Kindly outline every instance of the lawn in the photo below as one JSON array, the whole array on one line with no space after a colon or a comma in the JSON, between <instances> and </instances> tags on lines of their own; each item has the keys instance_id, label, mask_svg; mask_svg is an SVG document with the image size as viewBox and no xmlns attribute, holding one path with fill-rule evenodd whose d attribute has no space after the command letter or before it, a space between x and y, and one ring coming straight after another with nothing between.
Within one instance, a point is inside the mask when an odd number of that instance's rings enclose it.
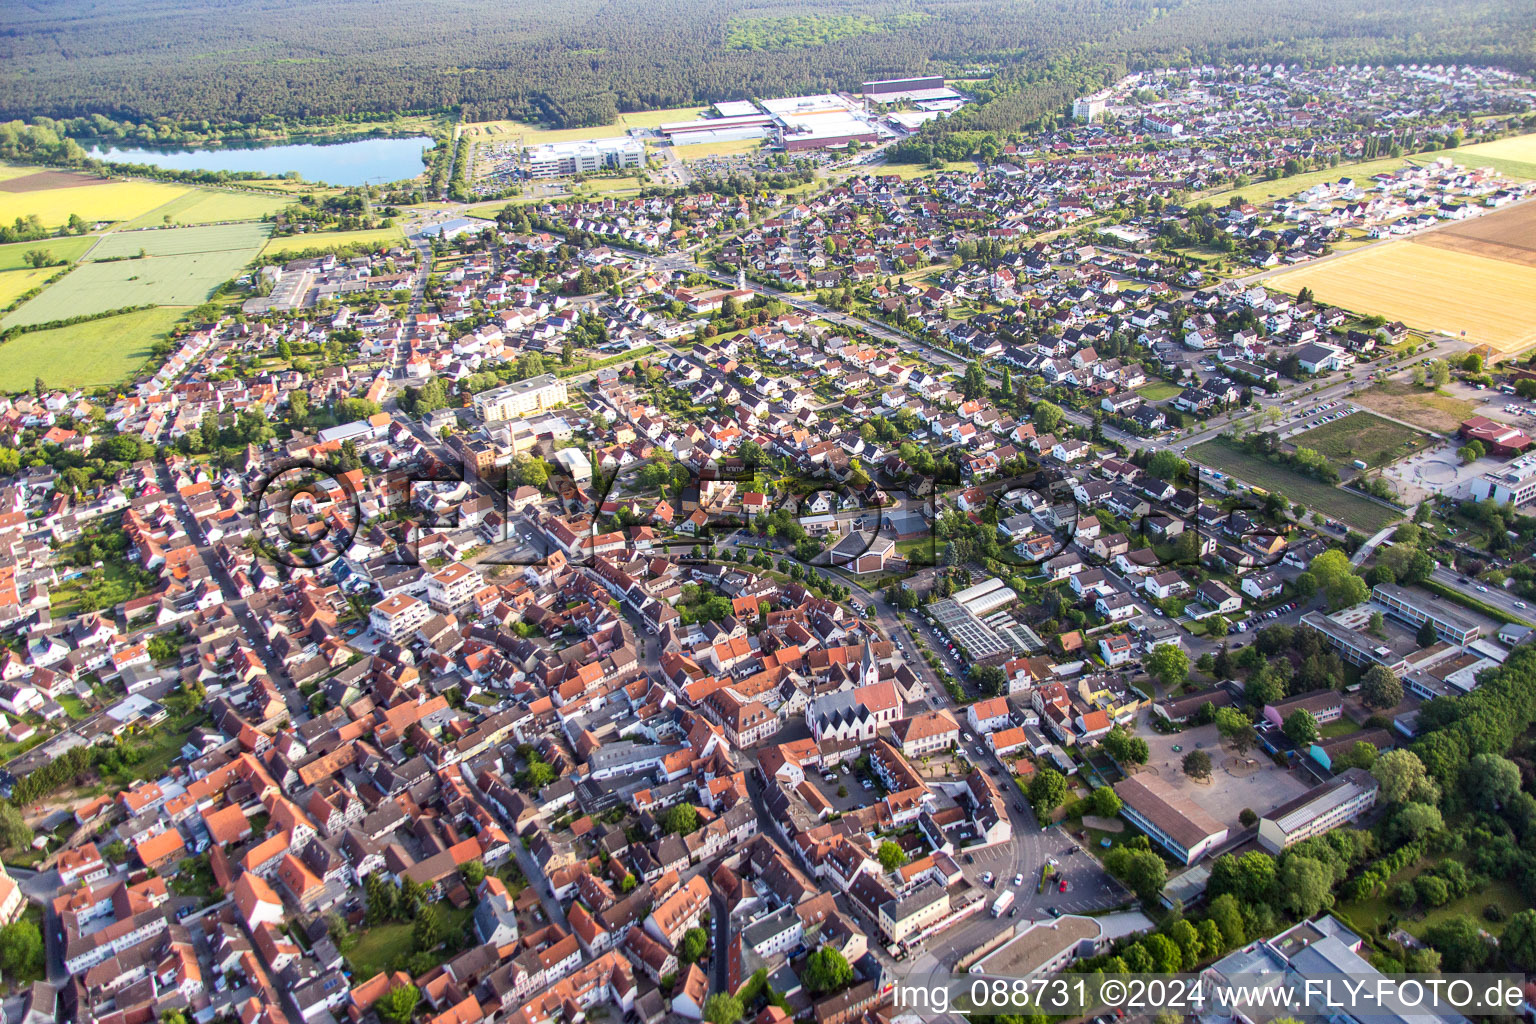
<instances>
[{"instance_id":1,"label":"lawn","mask_svg":"<svg viewBox=\"0 0 1536 1024\"><path fill-rule=\"evenodd\" d=\"M1447 434L1454 432L1462 421L1477 413L1477 406L1471 401L1440 393L1407 381L1387 380L1377 384L1355 396L1356 403L1435 432Z\"/></svg>"},{"instance_id":2,"label":"lawn","mask_svg":"<svg viewBox=\"0 0 1536 1024\"><path fill-rule=\"evenodd\" d=\"M118 222L132 220L187 194L191 189L183 186L137 181L114 181L105 183L23 192L0 192L0 222L8 222L35 213L49 229L64 226L71 214L77 214L88 222Z\"/></svg>"},{"instance_id":3,"label":"lawn","mask_svg":"<svg viewBox=\"0 0 1536 1024\"><path fill-rule=\"evenodd\" d=\"M199 189L157 208L130 222L127 227L157 227L162 225L168 215L174 225L190 225L234 221L258 220L293 204L290 197L270 194Z\"/></svg>"},{"instance_id":4,"label":"lawn","mask_svg":"<svg viewBox=\"0 0 1536 1024\"><path fill-rule=\"evenodd\" d=\"M1490 923L1482 915L1482 908L1492 903L1506 910L1506 915L1527 905L1515 880L1500 878L1489 880L1485 886L1441 907L1418 912L1421 916L1406 915L1392 903L1387 895L1365 900L1339 903L1339 908L1362 933L1373 933L1379 925L1394 914L1399 920L1399 924L1411 934L1421 937L1428 928L1448 918L1464 914L1476 920L1480 926L1496 936L1503 930L1504 922ZM1423 861L1393 876L1388 887L1414 878L1438 862Z\"/></svg>"},{"instance_id":5,"label":"lawn","mask_svg":"<svg viewBox=\"0 0 1536 1024\"><path fill-rule=\"evenodd\" d=\"M1354 734L1361 731L1361 727L1346 717L1342 717L1337 720L1320 726L1319 731L1322 739L1333 739Z\"/></svg>"},{"instance_id":6,"label":"lawn","mask_svg":"<svg viewBox=\"0 0 1536 1024\"><path fill-rule=\"evenodd\" d=\"M633 192L638 192L641 186L641 180L635 176L623 176L621 177L612 177L594 178L580 184L575 191L579 194L609 194Z\"/></svg>"},{"instance_id":7,"label":"lawn","mask_svg":"<svg viewBox=\"0 0 1536 1024\"><path fill-rule=\"evenodd\" d=\"M1269 286L1293 293L1309 287L1319 302L1335 305L1362 315L1379 315L1423 330L1439 332L1477 344L1486 344L1503 353L1516 352L1536 342L1536 267L1428 245L1405 239L1297 268L1269 279Z\"/></svg>"},{"instance_id":8,"label":"lawn","mask_svg":"<svg viewBox=\"0 0 1536 1024\"><path fill-rule=\"evenodd\" d=\"M359 931L356 944L347 956L352 968L354 979L361 982L386 971L397 957L413 952L412 925L408 923L387 923Z\"/></svg>"},{"instance_id":9,"label":"lawn","mask_svg":"<svg viewBox=\"0 0 1536 1024\"><path fill-rule=\"evenodd\" d=\"M708 111L708 107L692 106L620 114L620 121L626 128L656 128L663 124L701 119Z\"/></svg>"},{"instance_id":10,"label":"lawn","mask_svg":"<svg viewBox=\"0 0 1536 1024\"><path fill-rule=\"evenodd\" d=\"M5 271L28 268L25 257L28 252L39 249L47 252L56 260L74 262L83 256L98 240L96 235L49 238L37 241L0 245L0 271Z\"/></svg>"},{"instance_id":11,"label":"lawn","mask_svg":"<svg viewBox=\"0 0 1536 1024\"><path fill-rule=\"evenodd\" d=\"M1226 438L1218 438L1195 446L1189 453L1191 458L1250 484L1271 491L1279 491L1292 501L1340 520L1367 533L1374 533L1403 514L1360 496L1346 492L1247 453Z\"/></svg>"},{"instance_id":12,"label":"lawn","mask_svg":"<svg viewBox=\"0 0 1536 1024\"><path fill-rule=\"evenodd\" d=\"M404 238L403 232L397 227L367 230L307 233L272 238L262 249L260 255L264 257L275 256L314 249L335 249L357 244L386 246L402 242Z\"/></svg>"},{"instance_id":13,"label":"lawn","mask_svg":"<svg viewBox=\"0 0 1536 1024\"><path fill-rule=\"evenodd\" d=\"M745 139L722 142L675 146L673 148L678 158L685 161L713 157L757 152L763 141L759 139Z\"/></svg>"},{"instance_id":14,"label":"lawn","mask_svg":"<svg viewBox=\"0 0 1536 1024\"><path fill-rule=\"evenodd\" d=\"M360 982L387 970L396 957L413 953L412 922L393 922L358 930L356 943L347 957L352 968L354 980ZM445 937L466 934L471 927L473 907L458 909L444 902L438 904ZM444 951L440 948L435 955L440 962L443 957Z\"/></svg>"},{"instance_id":15,"label":"lawn","mask_svg":"<svg viewBox=\"0 0 1536 1024\"><path fill-rule=\"evenodd\" d=\"M156 308L50 330L19 334L0 346L0 392L12 393L31 389L37 376L53 387L87 387L117 383L136 371L149 358L152 342L165 338L170 327L181 317L183 310Z\"/></svg>"},{"instance_id":16,"label":"lawn","mask_svg":"<svg viewBox=\"0 0 1536 1024\"><path fill-rule=\"evenodd\" d=\"M977 168L973 161L947 161L942 169L931 168L924 164L877 164L869 166L867 173L878 175L896 175L905 180L951 171L957 171L976 174Z\"/></svg>"},{"instance_id":17,"label":"lawn","mask_svg":"<svg viewBox=\"0 0 1536 1024\"><path fill-rule=\"evenodd\" d=\"M6 307L27 291L39 285L62 268L50 267L39 269L0 271L0 308Z\"/></svg>"},{"instance_id":18,"label":"lawn","mask_svg":"<svg viewBox=\"0 0 1536 1024\"><path fill-rule=\"evenodd\" d=\"M1262 204L1280 197L1292 195L1318 184L1334 182L1345 176L1354 179L1357 184L1377 173L1396 170L1404 166L1408 161L1404 158L1390 157L1317 170L1271 180L1254 181L1244 186L1201 197L1192 197L1187 205L1193 206L1201 202L1223 207L1234 197L1240 197L1252 204Z\"/></svg>"},{"instance_id":19,"label":"lawn","mask_svg":"<svg viewBox=\"0 0 1536 1024\"><path fill-rule=\"evenodd\" d=\"M1433 445L1434 438L1369 412L1357 412L1293 436L1287 440L1299 447L1306 447L1320 452L1338 469L1350 468L1355 460L1363 460L1370 469L1381 468Z\"/></svg>"},{"instance_id":20,"label":"lawn","mask_svg":"<svg viewBox=\"0 0 1536 1024\"><path fill-rule=\"evenodd\" d=\"M266 241L270 230L270 225L256 222L187 227L116 231L103 236L100 242L86 254L86 259L93 261L134 257L139 254L155 257L217 252L243 251L249 253L248 259L256 253Z\"/></svg>"},{"instance_id":21,"label":"lawn","mask_svg":"<svg viewBox=\"0 0 1536 1024\"><path fill-rule=\"evenodd\" d=\"M239 275L252 258L251 250L238 250L78 264L73 271L2 320L0 326L31 325L137 306L196 306L206 301L220 285Z\"/></svg>"},{"instance_id":22,"label":"lawn","mask_svg":"<svg viewBox=\"0 0 1536 1024\"><path fill-rule=\"evenodd\" d=\"M1135 390L1144 401L1153 402L1166 400L1177 396L1182 390L1177 384L1160 381L1147 384Z\"/></svg>"},{"instance_id":23,"label":"lawn","mask_svg":"<svg viewBox=\"0 0 1536 1024\"><path fill-rule=\"evenodd\" d=\"M56 699L72 720L82 720L90 715L91 711L79 697L73 694L62 694Z\"/></svg>"}]
</instances>

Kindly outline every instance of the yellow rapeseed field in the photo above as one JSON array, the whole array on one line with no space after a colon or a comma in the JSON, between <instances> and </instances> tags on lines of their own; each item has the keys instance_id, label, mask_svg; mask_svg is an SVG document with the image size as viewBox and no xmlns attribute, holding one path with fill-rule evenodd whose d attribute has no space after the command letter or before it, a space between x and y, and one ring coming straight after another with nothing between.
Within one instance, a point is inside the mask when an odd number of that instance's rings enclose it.
<instances>
[{"instance_id":1,"label":"yellow rapeseed field","mask_svg":"<svg viewBox=\"0 0 1536 1024\"><path fill-rule=\"evenodd\" d=\"M121 222L139 217L192 191L188 187L143 181L114 181L106 183L34 191L12 192L0 191L0 222L8 223L35 213L49 229L65 225L71 214L77 214L88 222Z\"/></svg>"},{"instance_id":2,"label":"yellow rapeseed field","mask_svg":"<svg viewBox=\"0 0 1536 1024\"><path fill-rule=\"evenodd\" d=\"M1404 240L1279 274L1265 283L1290 293L1310 287L1318 301L1365 315L1376 314L1419 329L1449 334L1508 353L1536 345L1536 267L1428 246Z\"/></svg>"}]
</instances>

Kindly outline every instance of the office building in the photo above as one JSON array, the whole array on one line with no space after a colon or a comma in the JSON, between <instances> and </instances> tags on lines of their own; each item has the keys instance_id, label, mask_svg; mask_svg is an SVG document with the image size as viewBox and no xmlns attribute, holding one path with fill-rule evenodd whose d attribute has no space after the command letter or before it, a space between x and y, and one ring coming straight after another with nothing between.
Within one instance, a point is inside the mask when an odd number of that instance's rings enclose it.
<instances>
[{"instance_id":1,"label":"office building","mask_svg":"<svg viewBox=\"0 0 1536 1024\"><path fill-rule=\"evenodd\" d=\"M532 177L552 177L644 166L644 141L622 136L611 138L545 144L529 148L526 152L528 171Z\"/></svg>"}]
</instances>

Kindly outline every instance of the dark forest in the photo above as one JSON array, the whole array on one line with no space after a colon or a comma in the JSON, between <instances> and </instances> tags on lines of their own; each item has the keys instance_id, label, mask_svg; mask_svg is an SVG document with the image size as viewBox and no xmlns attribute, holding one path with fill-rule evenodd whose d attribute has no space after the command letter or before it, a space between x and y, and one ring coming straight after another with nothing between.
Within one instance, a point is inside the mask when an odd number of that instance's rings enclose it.
<instances>
[{"instance_id":1,"label":"dark forest","mask_svg":"<svg viewBox=\"0 0 1536 1024\"><path fill-rule=\"evenodd\" d=\"M619 111L850 88L869 77L940 73L990 79L976 88L983 103L968 115L978 128L1008 131L1062 105L1076 92L1140 67L1191 62L1278 59L1313 63L1418 61L1486 63L1527 71L1536 65L1536 7L1527 0L1403 0L1389 5L1370 0L934 0L853 0L815 5L746 5L710 0L657 0L643 4L566 0L511 4L496 0L342 0L318 5L287 0L62 0L58 3L9 6L0 45L0 117L76 117L97 114L120 121L161 121L202 128L275 119L298 121L397 112L446 112L472 119L518 117L565 127L609 123Z\"/></svg>"}]
</instances>

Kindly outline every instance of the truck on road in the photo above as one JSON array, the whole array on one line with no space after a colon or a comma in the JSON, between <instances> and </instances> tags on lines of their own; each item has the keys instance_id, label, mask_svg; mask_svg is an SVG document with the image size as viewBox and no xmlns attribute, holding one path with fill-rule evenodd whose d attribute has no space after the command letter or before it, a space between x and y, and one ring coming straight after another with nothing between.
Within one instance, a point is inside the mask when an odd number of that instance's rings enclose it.
<instances>
[{"instance_id":1,"label":"truck on road","mask_svg":"<svg viewBox=\"0 0 1536 1024\"><path fill-rule=\"evenodd\" d=\"M999 895L992 903L990 909L991 916L995 918L1000 917L1006 913L1015 900L1015 896L1014 892L1010 890L1006 890Z\"/></svg>"}]
</instances>

